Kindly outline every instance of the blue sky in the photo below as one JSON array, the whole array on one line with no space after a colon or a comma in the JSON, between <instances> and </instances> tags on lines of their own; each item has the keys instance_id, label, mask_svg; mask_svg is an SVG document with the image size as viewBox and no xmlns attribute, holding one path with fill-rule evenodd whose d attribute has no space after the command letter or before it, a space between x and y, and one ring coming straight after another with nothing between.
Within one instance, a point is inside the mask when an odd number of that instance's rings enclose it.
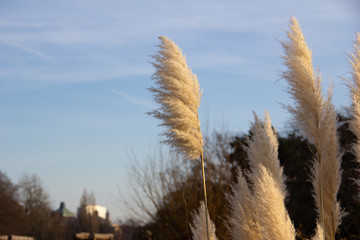
<instances>
[{"instance_id":1,"label":"blue sky","mask_svg":"<svg viewBox=\"0 0 360 240\"><path fill-rule=\"evenodd\" d=\"M290 116L279 103L289 104L291 100L285 91L286 85L280 78L280 72L285 70L280 58L282 50L278 40L284 40L290 16L295 16L300 23L309 46L313 51L314 65L320 67L325 88L332 81L334 85L334 102L338 110L350 104L347 90L341 77L349 78L350 67L346 60L347 55L351 50L356 31L360 31L360 4L357 0L251 1L176 1L64 0L60 1L32 0L0 0L0 169L16 183L23 173L37 174L42 180L52 199L54 209L64 200L70 210L75 211L84 188L94 191L98 203L109 208L112 218L125 218L127 214L116 207L117 184L120 188L125 187L126 169L131 168L133 151L140 159L159 141L158 134L163 130L156 126L159 122L144 114L156 107L147 89L152 85L151 76L154 71L149 62L159 43L158 36L165 35L174 40L183 50L189 65L196 74L204 92L199 114L203 122L209 122L211 128L225 125L228 130L237 133L247 132L253 111L262 115L265 110L269 111L275 126L279 131L284 130Z\"/></svg>"}]
</instances>

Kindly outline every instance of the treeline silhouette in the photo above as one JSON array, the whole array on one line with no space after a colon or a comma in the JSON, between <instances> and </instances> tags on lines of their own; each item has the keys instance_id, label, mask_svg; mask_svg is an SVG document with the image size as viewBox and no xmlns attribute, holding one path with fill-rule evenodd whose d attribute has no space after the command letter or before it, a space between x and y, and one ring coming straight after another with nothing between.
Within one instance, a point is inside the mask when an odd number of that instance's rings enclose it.
<instances>
[{"instance_id":1,"label":"treeline silhouette","mask_svg":"<svg viewBox=\"0 0 360 240\"><path fill-rule=\"evenodd\" d=\"M34 237L37 240L70 240L74 239L74 234L79 232L100 233L113 233L113 228L109 221L99 218L96 214L90 215L84 214L84 209L87 204L95 204L95 198L93 193L88 194L85 189L80 200L80 205L77 216L69 217L64 217L57 211L51 208L48 195L42 186L40 179L35 175L23 175L18 184L12 183L5 173L0 171L0 235L21 235Z\"/></svg>"}]
</instances>

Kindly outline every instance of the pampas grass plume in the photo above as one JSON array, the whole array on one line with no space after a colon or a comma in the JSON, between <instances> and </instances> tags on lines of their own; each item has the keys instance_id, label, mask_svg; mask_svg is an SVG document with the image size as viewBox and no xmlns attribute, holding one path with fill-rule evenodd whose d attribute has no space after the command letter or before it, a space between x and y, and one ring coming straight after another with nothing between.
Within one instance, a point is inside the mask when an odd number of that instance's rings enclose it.
<instances>
[{"instance_id":1,"label":"pampas grass plume","mask_svg":"<svg viewBox=\"0 0 360 240\"><path fill-rule=\"evenodd\" d=\"M208 223L208 218L205 218L205 212L207 212L207 203L206 186L204 165L203 152L203 139L200 127L200 122L198 116L198 110L202 93L196 76L187 65L185 57L182 53L181 49L171 40L163 36L158 38L161 40L160 51L152 57L156 60L152 63L156 70L155 74L152 77L157 87L149 88L153 94L156 102L160 104L160 108L148 114L163 121L161 125L168 129L162 134L167 137L163 142L169 144L179 153L191 160L197 159L201 158L203 180L204 200L205 202L204 207L205 231L203 236L210 240L210 235Z\"/></svg>"},{"instance_id":2,"label":"pampas grass plume","mask_svg":"<svg viewBox=\"0 0 360 240\"><path fill-rule=\"evenodd\" d=\"M352 103L353 119L350 123L350 127L351 131L355 134L358 140L355 146L354 147L354 151L357 157L357 159L360 163L360 33L357 33L356 37L356 41L354 43L354 53L350 55L350 59L349 60L352 66L352 81L349 85L352 96Z\"/></svg>"},{"instance_id":3,"label":"pampas grass plume","mask_svg":"<svg viewBox=\"0 0 360 240\"><path fill-rule=\"evenodd\" d=\"M230 204L230 215L228 221L228 227L233 240L255 240L260 239L260 227L258 221L257 209L253 202L252 195L249 188L246 180L242 173L240 167L237 172L237 180L236 184L232 185L232 194L228 195L227 197Z\"/></svg>"},{"instance_id":4,"label":"pampas grass plume","mask_svg":"<svg viewBox=\"0 0 360 240\"><path fill-rule=\"evenodd\" d=\"M154 79L157 86L150 89L154 96L156 102L160 104L160 108L148 114L163 121L161 125L168 129L162 134L166 136L164 142L174 147L177 152L182 154L188 159L198 159L203 153L203 140L200 128L200 122L198 118L198 110L202 93L201 93L198 81L196 76L187 65L185 57L182 52L176 44L168 38L162 36L158 38L161 40L160 51L152 57L156 60L152 63L156 70L152 78Z\"/></svg>"},{"instance_id":5,"label":"pampas grass plume","mask_svg":"<svg viewBox=\"0 0 360 240\"><path fill-rule=\"evenodd\" d=\"M234 240L251 239L289 239L287 240L295 239L295 230L287 211L284 202L286 195L285 179L278 158L278 144L275 131L271 128L271 121L269 116L266 112L264 121L259 120L256 114L254 114L255 121L252 125L251 131L254 135L248 141L248 146L247 150L251 171L248 176L252 187L252 192L240 170L239 169L237 183L232 188L232 193L228 198L231 209L229 221L229 225L230 231Z\"/></svg>"},{"instance_id":6,"label":"pampas grass plume","mask_svg":"<svg viewBox=\"0 0 360 240\"><path fill-rule=\"evenodd\" d=\"M260 164L256 172L254 184L254 203L257 209L258 215L259 216L258 221L261 228L261 239L268 240L281 239L288 240L295 239L295 230L293 225L290 219L284 203L284 198L282 191L279 187L277 182L274 178L272 173L264 166Z\"/></svg>"},{"instance_id":7,"label":"pampas grass plume","mask_svg":"<svg viewBox=\"0 0 360 240\"><path fill-rule=\"evenodd\" d=\"M312 240L325 240L324 232L320 224L318 222L317 225L316 229L315 234L311 239Z\"/></svg>"},{"instance_id":8,"label":"pampas grass plume","mask_svg":"<svg viewBox=\"0 0 360 240\"><path fill-rule=\"evenodd\" d=\"M247 152L249 160L250 165L253 173L252 176L257 176L258 167L260 164L263 165L272 176L280 189L282 194L285 199L286 193L286 187L284 183L283 171L280 165L278 158L278 143L275 130L272 128L269 114L266 111L265 114L264 121L261 121L255 113L253 113L255 119L252 125L251 129L252 135L251 139L248 139L248 143Z\"/></svg>"},{"instance_id":9,"label":"pampas grass plume","mask_svg":"<svg viewBox=\"0 0 360 240\"><path fill-rule=\"evenodd\" d=\"M286 196L286 191L285 180L282 169L279 162L278 155L278 143L275 132L272 128L269 114L265 113L264 121L260 121L256 114L254 114L254 122L252 125L251 131L253 135L248 141L248 147L247 152L252 174L250 176L251 181L253 184L253 203L256 209L257 222L260 227L260 233L261 239L295 239L295 230L287 212L284 201Z\"/></svg>"},{"instance_id":10,"label":"pampas grass plume","mask_svg":"<svg viewBox=\"0 0 360 240\"><path fill-rule=\"evenodd\" d=\"M207 235L206 222L205 215L207 216L209 225L209 239L212 240L217 240L217 238L215 234L215 226L213 222L210 219L208 212L205 213L205 205L203 201L200 201L200 206L197 213L194 214L193 219L193 226L191 226L191 230L193 235L193 240L207 240Z\"/></svg>"},{"instance_id":11,"label":"pampas grass plume","mask_svg":"<svg viewBox=\"0 0 360 240\"><path fill-rule=\"evenodd\" d=\"M290 29L288 33L289 41L281 43L286 54L283 58L288 70L282 74L283 78L288 82L289 86L288 91L292 96L295 101L295 107L289 106L287 107L294 117L294 121L304 135L311 143L315 145L316 153L312 175L312 181L314 189L314 196L319 218L319 222L324 231L326 239L335 239L335 233L341 219L341 212L339 204L336 199L341 180L341 156L339 153L339 147L337 133L337 117L336 112L331 102L331 89L329 90L327 98L324 98L321 89L321 78L319 74L315 72L312 66L311 52L308 47L299 25L295 18L291 18Z\"/></svg>"},{"instance_id":12,"label":"pampas grass plume","mask_svg":"<svg viewBox=\"0 0 360 240\"><path fill-rule=\"evenodd\" d=\"M357 138L357 142L353 145L353 151L357 160L360 164L360 33L356 33L356 40L354 43L354 53L350 55L349 61L352 67L352 81L348 85L350 89L352 97L352 108L353 118L350 122L350 130L354 133ZM356 179L355 182L360 188L360 179ZM360 197L360 194L357 196Z\"/></svg>"}]
</instances>

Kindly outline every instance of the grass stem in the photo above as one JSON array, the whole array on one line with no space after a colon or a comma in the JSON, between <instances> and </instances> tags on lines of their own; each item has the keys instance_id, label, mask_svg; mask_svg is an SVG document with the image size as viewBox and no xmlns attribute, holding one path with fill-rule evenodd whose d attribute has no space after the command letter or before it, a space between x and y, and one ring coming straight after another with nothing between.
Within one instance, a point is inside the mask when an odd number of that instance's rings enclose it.
<instances>
[{"instance_id":1,"label":"grass stem","mask_svg":"<svg viewBox=\"0 0 360 240\"><path fill-rule=\"evenodd\" d=\"M207 240L210 240L209 235L209 229L207 213L208 213L207 204L207 200L206 187L205 174L204 167L204 163L203 154L201 154L202 173L203 181L203 187L205 207L205 212L206 226L207 236Z\"/></svg>"}]
</instances>

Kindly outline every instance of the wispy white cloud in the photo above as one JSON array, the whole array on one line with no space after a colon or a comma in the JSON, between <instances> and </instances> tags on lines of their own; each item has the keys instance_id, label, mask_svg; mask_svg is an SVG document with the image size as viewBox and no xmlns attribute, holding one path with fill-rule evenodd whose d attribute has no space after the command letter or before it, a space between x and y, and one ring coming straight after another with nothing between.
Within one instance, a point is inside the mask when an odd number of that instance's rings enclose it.
<instances>
[{"instance_id":1,"label":"wispy white cloud","mask_svg":"<svg viewBox=\"0 0 360 240\"><path fill-rule=\"evenodd\" d=\"M153 36L168 32L175 33L179 31L185 31L191 35L197 31L248 31L272 34L276 31L281 31L280 26L284 26L284 18L288 19L291 14L298 14L303 16L302 22L311 21L321 19L335 23L342 19L348 19L350 13L356 10L336 11L340 8L345 8L346 4L333 1L320 2L306 1L296 3L283 0L278 1L275 8L274 3L266 1L229 1L225 3L218 1L209 1L205 4L201 1L181 1L170 4L166 1L159 0L150 4L145 2L135 4L131 3L126 4L116 1L99 2L95 1L91 3L80 1L76 3L65 1L63 5L42 11L41 17L30 22L26 21L27 16L19 16L22 21L16 21L4 20L0 21L0 26L3 30L1 37L18 42L31 41L57 43L81 43L96 42L120 44L135 41L151 40ZM17 31L5 31L12 28L16 29L22 27ZM310 3L317 6L309 8ZM66 12L64 7L72 9ZM28 31L21 31L23 27ZM319 7L323 11L318 11ZM48 23L42 20L46 19Z\"/></svg>"},{"instance_id":2,"label":"wispy white cloud","mask_svg":"<svg viewBox=\"0 0 360 240\"><path fill-rule=\"evenodd\" d=\"M6 33L1 34L0 37L9 41L28 42L48 43L57 44L68 44L91 43L96 43L119 44L124 43L126 38L124 36L110 30L102 29L87 29L81 28L75 29L72 27L70 25L68 29L54 29L43 31L26 32Z\"/></svg>"},{"instance_id":3,"label":"wispy white cloud","mask_svg":"<svg viewBox=\"0 0 360 240\"><path fill-rule=\"evenodd\" d=\"M8 78L15 79L61 82L96 81L139 75L149 75L152 70L145 56L154 52L157 35L167 35L172 38L187 52L192 54L189 61L194 69L215 69L224 72L244 71L236 67L250 62L250 48L240 45L239 41L249 41L247 33L251 33L252 41L256 38L257 52L253 51L253 57L260 60L267 50L274 54L273 47L267 44L283 34L290 15L301 16L300 22L306 27L307 36L318 36L312 32L324 27L318 20L326 21L328 26L347 23L351 20L345 16L354 10L346 9L345 4L333 0L314 2L309 0L299 3L291 3L285 0L280 0L276 6L270 1L245 1L231 0L226 3L210 0L205 4L201 1L181 1L170 4L164 0L153 2L127 3L111 0L101 3L92 0L64 1L53 6L45 1L36 7L41 16L28 15L24 8L35 8L24 1L22 5L16 7L23 14L7 12L0 21L0 40L42 59L56 59L56 65L40 65L35 62L25 62L14 58L11 63L0 66L0 76L6 76L1 69L7 68ZM344 34L333 34L333 31L326 31L318 38L310 39L311 43L324 44L323 38L328 38L326 49L330 49L334 44L344 40ZM103 56L111 56L109 62L102 60ZM112 62L117 59L121 62L115 66ZM203 43L209 43L206 47L198 46ZM318 23L319 27L308 27ZM221 46L231 42L232 46ZM223 44L221 39L226 40Z\"/></svg>"},{"instance_id":4,"label":"wispy white cloud","mask_svg":"<svg viewBox=\"0 0 360 240\"><path fill-rule=\"evenodd\" d=\"M144 66L144 64L138 65L131 65L124 63L117 66L102 66L95 68L89 64L82 67L68 69L65 71L63 66L59 66L59 69L53 66L45 66L40 68L36 66L30 66L22 67L20 72L17 68L2 70L0 67L0 78L10 80L18 80L35 82L42 83L40 82L49 83L60 83L83 82L104 81L118 79L120 80L128 77L141 76L150 76L152 71L150 66Z\"/></svg>"},{"instance_id":5,"label":"wispy white cloud","mask_svg":"<svg viewBox=\"0 0 360 240\"><path fill-rule=\"evenodd\" d=\"M142 106L153 109L157 107L151 102L135 96L128 93L123 92L118 90L113 90L115 89L109 91L115 94L120 95L125 100L130 103L135 104L141 106Z\"/></svg>"},{"instance_id":6,"label":"wispy white cloud","mask_svg":"<svg viewBox=\"0 0 360 240\"><path fill-rule=\"evenodd\" d=\"M46 54L33 48L15 42L11 42L7 40L4 40L3 37L0 36L0 41L6 44L20 49L26 51L24 52L30 53L34 55L43 59L49 60L53 60L53 58L52 58Z\"/></svg>"}]
</instances>

